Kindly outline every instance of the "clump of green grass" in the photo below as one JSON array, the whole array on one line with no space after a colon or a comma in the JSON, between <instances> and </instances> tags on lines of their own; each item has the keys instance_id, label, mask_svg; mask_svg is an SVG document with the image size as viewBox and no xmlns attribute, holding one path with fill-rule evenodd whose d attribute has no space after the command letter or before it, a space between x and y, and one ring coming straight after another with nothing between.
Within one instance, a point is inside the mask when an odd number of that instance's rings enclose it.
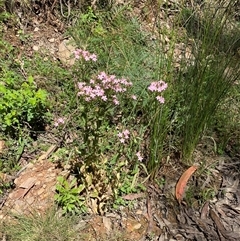
<instances>
[{"instance_id":1,"label":"clump of green grass","mask_svg":"<svg viewBox=\"0 0 240 241\"><path fill-rule=\"evenodd\" d=\"M235 43L235 39L232 38L228 30L229 22L231 17L229 14L233 1L229 1L228 6L223 6L223 3L219 3L219 6L215 8L210 7L210 8L203 9L203 19L201 23L201 28L199 28L195 36L194 42L192 44L192 53L194 57L192 64L188 67L186 71L180 71L179 77L177 82L180 107L181 109L181 119L183 124L181 128L182 144L182 156L185 161L191 163L191 157L194 150L205 129L207 128L218 107L226 97L226 96L240 75L240 67L239 63L231 52L231 48ZM182 62L183 65L187 63ZM228 47L226 48L226 43Z\"/></svg>"},{"instance_id":2,"label":"clump of green grass","mask_svg":"<svg viewBox=\"0 0 240 241\"><path fill-rule=\"evenodd\" d=\"M78 225L81 221L81 217L76 215L72 216L65 215L65 216L60 215L56 208L52 206L52 208L41 214L34 212L28 215L16 215L10 219L12 221L5 221L0 224L0 238L4 238L9 241L47 241L45 240L54 241L80 241L93 239L99 241L126 241L130 239L126 238L127 234L118 230L112 230L110 234L100 235L94 232L93 229L89 228L90 225Z\"/></svg>"},{"instance_id":3,"label":"clump of green grass","mask_svg":"<svg viewBox=\"0 0 240 241\"><path fill-rule=\"evenodd\" d=\"M21 215L16 216L14 220L7 222L5 221L1 226L1 233L6 235L7 240L12 241L47 241L45 240L54 241L73 241L78 240L78 235L75 229L74 230L74 225L76 225L76 217L72 217L64 216L59 217L59 214L53 209L49 210L44 214L33 213L27 216Z\"/></svg>"},{"instance_id":4,"label":"clump of green grass","mask_svg":"<svg viewBox=\"0 0 240 241\"><path fill-rule=\"evenodd\" d=\"M211 124L211 128L215 130L215 138L218 144L217 147L217 151L220 155L226 152L231 156L239 153L240 140L239 137L240 126L239 117L240 119L239 112L239 102L240 104L239 86L237 82L228 94L226 99L221 105L218 109Z\"/></svg>"}]
</instances>

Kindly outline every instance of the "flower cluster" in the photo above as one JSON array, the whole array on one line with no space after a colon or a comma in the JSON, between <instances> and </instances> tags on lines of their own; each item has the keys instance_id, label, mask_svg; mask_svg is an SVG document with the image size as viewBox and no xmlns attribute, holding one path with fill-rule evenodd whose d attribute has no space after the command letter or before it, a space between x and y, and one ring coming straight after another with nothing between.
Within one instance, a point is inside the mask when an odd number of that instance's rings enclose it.
<instances>
[{"instance_id":1,"label":"flower cluster","mask_svg":"<svg viewBox=\"0 0 240 241\"><path fill-rule=\"evenodd\" d=\"M85 50L80 49L76 49L74 52L75 58L78 59L79 59L81 55L85 60L85 61L89 61L91 60L95 62L97 61L97 56L96 54L92 54L89 52Z\"/></svg>"},{"instance_id":2,"label":"flower cluster","mask_svg":"<svg viewBox=\"0 0 240 241\"><path fill-rule=\"evenodd\" d=\"M159 80L161 81L152 82L148 88L148 90L152 91L150 92L155 92L160 93L164 91L168 87L167 83L163 82L165 81ZM165 101L164 97L160 95L157 95L156 98L159 102L163 104Z\"/></svg>"},{"instance_id":3,"label":"flower cluster","mask_svg":"<svg viewBox=\"0 0 240 241\"><path fill-rule=\"evenodd\" d=\"M129 133L129 129L128 131L127 129L123 131L118 133L117 135L120 139L121 144L122 143L126 143L124 142L129 139L130 131Z\"/></svg>"},{"instance_id":4,"label":"flower cluster","mask_svg":"<svg viewBox=\"0 0 240 241\"><path fill-rule=\"evenodd\" d=\"M79 82L78 85L79 93L76 95L84 97L85 101L90 101L96 99L106 101L110 99L115 105L119 105L119 101L116 94L126 92L127 88L132 85L132 83L123 78L122 79L118 79L115 75L108 75L104 72L101 72L101 73L97 75L96 79L91 79L89 84L88 84L84 82Z\"/></svg>"},{"instance_id":5,"label":"flower cluster","mask_svg":"<svg viewBox=\"0 0 240 241\"><path fill-rule=\"evenodd\" d=\"M62 125L65 123L65 119L61 117L57 119L54 124L55 127L59 127L57 126Z\"/></svg>"}]
</instances>

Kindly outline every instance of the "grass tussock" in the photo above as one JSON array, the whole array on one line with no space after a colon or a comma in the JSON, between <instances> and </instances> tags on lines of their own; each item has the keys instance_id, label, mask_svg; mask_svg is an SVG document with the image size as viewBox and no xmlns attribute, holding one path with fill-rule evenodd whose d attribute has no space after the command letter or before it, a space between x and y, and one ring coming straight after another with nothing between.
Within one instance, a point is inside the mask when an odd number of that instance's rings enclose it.
<instances>
[{"instance_id":1,"label":"grass tussock","mask_svg":"<svg viewBox=\"0 0 240 241\"><path fill-rule=\"evenodd\" d=\"M77 220L72 217L60 217L56 210L52 209L43 214L33 213L27 216L21 215L14 217L14 221L4 222L1 226L1 232L5 234L6 240L13 241L24 241L22 240L31 241L44 241L48 240L53 241L53 240L62 241L66 241L77 240L78 235L75 229L74 231L74 226Z\"/></svg>"}]
</instances>

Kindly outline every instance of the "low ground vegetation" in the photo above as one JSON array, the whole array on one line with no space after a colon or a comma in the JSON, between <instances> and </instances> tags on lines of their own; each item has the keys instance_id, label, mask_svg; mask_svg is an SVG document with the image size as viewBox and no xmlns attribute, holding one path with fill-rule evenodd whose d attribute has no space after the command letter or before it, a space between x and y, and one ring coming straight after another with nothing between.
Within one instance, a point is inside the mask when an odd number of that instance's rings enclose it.
<instances>
[{"instance_id":1,"label":"low ground vegetation","mask_svg":"<svg viewBox=\"0 0 240 241\"><path fill-rule=\"evenodd\" d=\"M39 53L30 58L23 56L24 62L15 59L19 52L8 42L4 27L7 20L14 23L17 19L12 8L11 14L1 13L0 103L0 134L7 147L5 152L1 153L0 172L14 173L19 169L18 162L25 147L31 149L33 141L41 134L50 132L61 142L53 160L63 167L67 162L70 166L71 173L75 178L71 181L60 177L57 187L56 202L63 210L65 214L77 215L88 212L103 214L106 210L130 204L121 197L130 193L137 193L146 190L147 182L158 180L158 169L171 159L177 157L183 168L198 163L201 167L195 175L204 175L204 168L210 164L194 158L194 153L200 143L207 139L212 139L217 154L237 153L239 146L239 109L240 45L240 24L236 11L236 1L228 1L207 2L194 6L185 1L168 6L163 0L155 3L146 2L141 15L136 14L134 5L129 4L117 5L113 3L104 4L98 1L94 4L86 1L82 6L72 4L70 12L64 3L54 5L55 11L59 11L61 20L72 24L65 32L74 40L76 47L72 54L75 61L74 65L66 67L60 62L47 58ZM48 224L55 225L56 219L38 221L46 224L43 233L33 231L38 229L38 223L24 218L19 219L22 226L16 226L16 230L10 234L10 240L45 240L50 237L54 240L74 240L74 231L58 225L69 225L69 220L67 215L66 220L56 224L60 231L67 230L59 237L48 236L49 228ZM215 195L213 191L207 190L199 190L199 205ZM150 29L146 17L151 13L155 20ZM175 13L170 19L168 13L160 18L160 11L170 12L172 7ZM6 184L0 183L0 192L4 193L10 187ZM187 204L191 205L193 198L189 188ZM26 8L35 9L26 1ZM46 8L50 6L51 1L46 1ZM152 7L160 10L152 13ZM71 138L71 142L67 142L67 136ZM15 8L19 7L16 0Z\"/></svg>"}]
</instances>

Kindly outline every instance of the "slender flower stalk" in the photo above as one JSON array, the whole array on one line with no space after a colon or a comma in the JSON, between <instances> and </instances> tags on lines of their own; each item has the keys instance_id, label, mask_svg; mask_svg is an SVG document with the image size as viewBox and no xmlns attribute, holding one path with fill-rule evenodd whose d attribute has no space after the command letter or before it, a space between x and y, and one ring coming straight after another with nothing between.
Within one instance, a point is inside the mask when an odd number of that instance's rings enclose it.
<instances>
[{"instance_id":1,"label":"slender flower stalk","mask_svg":"<svg viewBox=\"0 0 240 241\"><path fill-rule=\"evenodd\" d=\"M168 109L166 105L164 105L166 99L162 96L164 91L167 89L168 85L167 83L161 80L159 81L155 81L150 84L148 88L152 95L152 103L153 109L152 107L153 114L152 118L150 122L150 141L149 148L150 152L148 166L148 170L152 173L152 177L154 177L156 169L159 165L161 161L163 153L163 146L165 141L166 135L166 123L168 116ZM140 154L139 157L140 159Z\"/></svg>"}]
</instances>

